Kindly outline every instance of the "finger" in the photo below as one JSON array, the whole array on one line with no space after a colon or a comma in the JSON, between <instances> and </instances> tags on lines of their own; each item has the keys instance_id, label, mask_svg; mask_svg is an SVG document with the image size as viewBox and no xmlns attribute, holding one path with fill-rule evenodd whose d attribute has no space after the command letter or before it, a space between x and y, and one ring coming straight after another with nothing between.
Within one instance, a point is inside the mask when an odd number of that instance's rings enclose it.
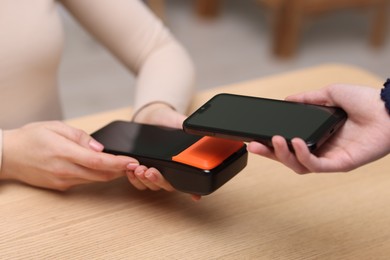
<instances>
[{"instance_id":1,"label":"finger","mask_svg":"<svg viewBox=\"0 0 390 260\"><path fill-rule=\"evenodd\" d=\"M90 138L88 141L88 147L97 152L101 152L105 149L104 148L103 144L100 143L91 137Z\"/></svg>"},{"instance_id":2,"label":"finger","mask_svg":"<svg viewBox=\"0 0 390 260\"><path fill-rule=\"evenodd\" d=\"M149 168L145 173L145 176L149 182L167 191L173 191L175 190L171 185L162 175L157 169L153 168Z\"/></svg>"},{"instance_id":3,"label":"finger","mask_svg":"<svg viewBox=\"0 0 390 260\"><path fill-rule=\"evenodd\" d=\"M140 165L142 166L137 167L137 168L134 172L135 175L138 180L149 189L155 191L160 190L161 188L148 180L146 176L147 172L149 169L147 167Z\"/></svg>"},{"instance_id":4,"label":"finger","mask_svg":"<svg viewBox=\"0 0 390 260\"><path fill-rule=\"evenodd\" d=\"M312 153L311 153L303 140L298 138L294 138L292 141L292 144L294 148L298 161L310 172L333 172L342 170L342 168L340 164L327 158L324 158L318 157Z\"/></svg>"},{"instance_id":5,"label":"finger","mask_svg":"<svg viewBox=\"0 0 390 260\"><path fill-rule=\"evenodd\" d=\"M52 122L49 126L53 131L85 148L100 152L103 151L104 147L103 145L94 139L84 131L82 130L71 127L61 122Z\"/></svg>"},{"instance_id":6,"label":"finger","mask_svg":"<svg viewBox=\"0 0 390 260\"><path fill-rule=\"evenodd\" d=\"M69 142L63 147L62 151L63 157L70 161L85 167L91 169L102 171L132 170L135 167L139 165L139 162L135 159L131 157L114 155L100 152L96 152L85 148L78 145L74 143Z\"/></svg>"},{"instance_id":7,"label":"finger","mask_svg":"<svg viewBox=\"0 0 390 260\"><path fill-rule=\"evenodd\" d=\"M322 105L330 105L329 102L329 98L326 91L324 90L321 90L317 91L311 91L299 94L293 95L286 97L286 100L289 101L304 103Z\"/></svg>"},{"instance_id":8,"label":"finger","mask_svg":"<svg viewBox=\"0 0 390 260\"><path fill-rule=\"evenodd\" d=\"M117 156L109 154L103 153L92 152L88 152L85 154L81 153L79 158L77 162L87 168L99 170L103 171L124 170L130 170L139 165L139 162L135 159L130 157L122 156Z\"/></svg>"},{"instance_id":9,"label":"finger","mask_svg":"<svg viewBox=\"0 0 390 260\"><path fill-rule=\"evenodd\" d=\"M296 172L300 174L307 173L307 169L303 166L300 163L295 156L289 149L286 141L283 137L279 136L273 136L272 141L275 153L276 158L282 163Z\"/></svg>"},{"instance_id":10,"label":"finger","mask_svg":"<svg viewBox=\"0 0 390 260\"><path fill-rule=\"evenodd\" d=\"M276 160L275 154L274 153L272 149L258 142L253 141L248 144L247 149L250 152L270 159Z\"/></svg>"},{"instance_id":11,"label":"finger","mask_svg":"<svg viewBox=\"0 0 390 260\"><path fill-rule=\"evenodd\" d=\"M311 153L310 152L307 146L303 140L299 138L295 138L292 140L292 144L298 161L307 168L309 172L315 172L317 168L316 162L318 162L317 158Z\"/></svg>"},{"instance_id":12,"label":"finger","mask_svg":"<svg viewBox=\"0 0 390 260\"><path fill-rule=\"evenodd\" d=\"M58 179L66 180L69 179L80 179L84 180L88 182L105 182L110 181L116 179L125 175L125 170L109 171L102 171L90 169L76 164L69 163L64 167L63 165L60 170L54 170L54 176Z\"/></svg>"},{"instance_id":13,"label":"finger","mask_svg":"<svg viewBox=\"0 0 390 260\"><path fill-rule=\"evenodd\" d=\"M193 194L192 193L191 198L192 200L196 202L201 200L202 196Z\"/></svg>"},{"instance_id":14,"label":"finger","mask_svg":"<svg viewBox=\"0 0 390 260\"><path fill-rule=\"evenodd\" d=\"M129 181L136 189L141 190L145 190L148 188L135 176L134 171L127 171L126 173Z\"/></svg>"}]
</instances>

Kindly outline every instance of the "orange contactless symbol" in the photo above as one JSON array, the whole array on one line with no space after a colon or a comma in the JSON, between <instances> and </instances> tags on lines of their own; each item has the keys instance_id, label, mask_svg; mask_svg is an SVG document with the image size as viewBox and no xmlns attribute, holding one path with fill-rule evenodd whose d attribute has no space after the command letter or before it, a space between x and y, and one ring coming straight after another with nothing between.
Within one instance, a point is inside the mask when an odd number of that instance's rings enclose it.
<instances>
[{"instance_id":1,"label":"orange contactless symbol","mask_svg":"<svg viewBox=\"0 0 390 260\"><path fill-rule=\"evenodd\" d=\"M171 160L178 162L199 168L205 170L210 170L214 168L220 164L226 159L241 148L244 146L243 142L212 137L207 136L202 138L198 141L177 155L173 156Z\"/></svg>"}]
</instances>

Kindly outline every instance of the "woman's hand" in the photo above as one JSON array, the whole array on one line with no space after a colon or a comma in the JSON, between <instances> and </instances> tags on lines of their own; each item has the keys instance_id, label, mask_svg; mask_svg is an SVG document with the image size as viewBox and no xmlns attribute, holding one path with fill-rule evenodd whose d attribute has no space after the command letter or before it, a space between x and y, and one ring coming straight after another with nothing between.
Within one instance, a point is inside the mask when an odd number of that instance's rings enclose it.
<instances>
[{"instance_id":1,"label":"woman's hand","mask_svg":"<svg viewBox=\"0 0 390 260\"><path fill-rule=\"evenodd\" d=\"M314 154L310 152L303 140L296 138L292 139L292 144L295 154L289 150L285 139L279 135L272 138L273 149L256 142L251 142L248 146L248 151L269 158L279 161L296 172L301 174L312 172L326 172L349 171L387 155L390 151L390 117L385 109L383 101L380 98L379 90L367 87L348 85L331 85L320 90L309 92L288 97L287 100L291 101L331 106L335 106L343 108L348 113L348 118L343 127L332 137L317 150Z\"/></svg>"},{"instance_id":2,"label":"woman's hand","mask_svg":"<svg viewBox=\"0 0 390 260\"><path fill-rule=\"evenodd\" d=\"M125 175L127 171L134 171L139 165L138 161L132 158L124 156L115 156L110 154L102 153L103 146L83 131L71 127L61 122L52 121L28 124L18 129L3 131L3 163L0 175L0 179L17 180L24 183L39 187L57 190L66 190L77 185L94 182L102 182L109 181Z\"/></svg>"},{"instance_id":3,"label":"woman's hand","mask_svg":"<svg viewBox=\"0 0 390 260\"><path fill-rule=\"evenodd\" d=\"M133 119L135 122L148 124L157 125L181 129L183 121L186 119L186 116L174 110L172 107L165 103L156 102L149 105L147 105L143 108L135 115Z\"/></svg>"}]
</instances>

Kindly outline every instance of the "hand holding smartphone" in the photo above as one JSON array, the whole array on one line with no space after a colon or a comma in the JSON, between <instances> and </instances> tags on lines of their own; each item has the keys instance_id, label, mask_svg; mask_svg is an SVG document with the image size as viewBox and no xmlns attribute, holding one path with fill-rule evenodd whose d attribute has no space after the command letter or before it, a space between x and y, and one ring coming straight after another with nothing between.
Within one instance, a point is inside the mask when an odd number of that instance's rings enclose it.
<instances>
[{"instance_id":1,"label":"hand holding smartphone","mask_svg":"<svg viewBox=\"0 0 390 260\"><path fill-rule=\"evenodd\" d=\"M208 101L186 119L183 124L184 131L192 134L212 136L243 141L257 141L269 146L273 146L271 140L273 136L278 135L283 136L291 148L291 139L298 137L304 140L311 151L315 150L340 128L347 118L347 114L340 108L300 103L256 97L230 94L218 94Z\"/></svg>"}]
</instances>

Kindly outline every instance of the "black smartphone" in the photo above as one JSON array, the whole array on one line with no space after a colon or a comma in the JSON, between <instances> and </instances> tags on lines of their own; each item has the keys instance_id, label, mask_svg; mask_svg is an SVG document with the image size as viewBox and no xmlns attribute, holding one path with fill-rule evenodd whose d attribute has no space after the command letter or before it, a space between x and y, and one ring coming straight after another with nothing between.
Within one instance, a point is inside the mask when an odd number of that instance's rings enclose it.
<instances>
[{"instance_id":1,"label":"black smartphone","mask_svg":"<svg viewBox=\"0 0 390 260\"><path fill-rule=\"evenodd\" d=\"M113 121L94 132L91 136L104 145L104 152L119 155L126 155L137 159L144 166L157 168L171 185L178 190L193 194L206 195L213 192L227 182L244 168L247 163L247 156L246 145L242 142L210 137L203 137L186 133L181 129L177 129L159 126L138 123L127 121Z\"/></svg>"},{"instance_id":2,"label":"black smartphone","mask_svg":"<svg viewBox=\"0 0 390 260\"><path fill-rule=\"evenodd\" d=\"M291 150L291 139L295 137L301 138L306 142L308 147L312 151L319 147L323 143L344 123L347 117L346 112L339 108L293 102L249 96L222 93L217 95L212 98L193 113L184 121L183 126L184 131L193 134L213 136L244 141L258 141L268 146L272 146L271 138L275 135L280 135L286 138Z\"/></svg>"}]
</instances>

